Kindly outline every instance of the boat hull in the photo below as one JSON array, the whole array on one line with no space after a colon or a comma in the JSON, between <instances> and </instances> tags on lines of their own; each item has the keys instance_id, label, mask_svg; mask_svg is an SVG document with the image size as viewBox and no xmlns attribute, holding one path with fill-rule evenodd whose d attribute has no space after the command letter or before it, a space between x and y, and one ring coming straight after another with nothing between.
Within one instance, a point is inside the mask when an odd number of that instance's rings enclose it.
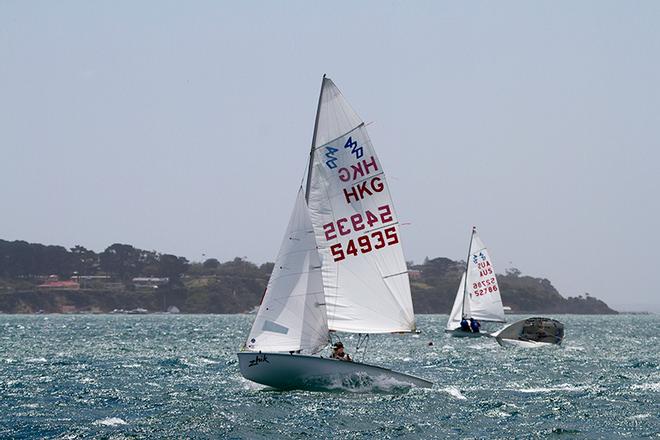
<instances>
[{"instance_id":1,"label":"boat hull","mask_svg":"<svg viewBox=\"0 0 660 440\"><path fill-rule=\"evenodd\" d=\"M553 319L541 317L531 317L515 322L494 333L493 335L501 346L511 346L531 348L539 347L560 345L563 340L564 334L564 325L560 322Z\"/></svg>"},{"instance_id":2,"label":"boat hull","mask_svg":"<svg viewBox=\"0 0 660 440\"><path fill-rule=\"evenodd\" d=\"M560 345L558 344L540 342L528 340L514 339L509 339L498 337L496 337L496 341L500 344L499 345L504 347L508 346L528 348L538 348L542 347L555 346Z\"/></svg>"},{"instance_id":3,"label":"boat hull","mask_svg":"<svg viewBox=\"0 0 660 440\"><path fill-rule=\"evenodd\" d=\"M416 387L428 388L432 387L433 383L424 379L398 372L385 368L357 362L349 362L315 356L295 354L271 353L239 352L238 357L241 374L248 380L282 390L299 389L317 391L328 391L344 389L371 389L383 386L389 389Z\"/></svg>"},{"instance_id":4,"label":"boat hull","mask_svg":"<svg viewBox=\"0 0 660 440\"><path fill-rule=\"evenodd\" d=\"M480 332L476 333L464 331L460 329L450 330L445 329L445 333L446 333L453 337L461 337L474 338L491 336L489 334L485 332Z\"/></svg>"}]
</instances>

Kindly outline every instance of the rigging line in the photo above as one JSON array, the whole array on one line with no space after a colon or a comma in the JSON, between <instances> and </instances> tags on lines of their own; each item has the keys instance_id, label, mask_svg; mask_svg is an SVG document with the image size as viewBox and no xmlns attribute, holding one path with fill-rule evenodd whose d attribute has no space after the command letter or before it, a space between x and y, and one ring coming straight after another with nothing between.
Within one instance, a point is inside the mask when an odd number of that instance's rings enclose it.
<instances>
[{"instance_id":1,"label":"rigging line","mask_svg":"<svg viewBox=\"0 0 660 440\"><path fill-rule=\"evenodd\" d=\"M370 338L368 337L370 336L368 332L366 335L366 341L364 350L362 356L362 361L363 363L366 358L367 350Z\"/></svg>"},{"instance_id":2,"label":"rigging line","mask_svg":"<svg viewBox=\"0 0 660 440\"><path fill-rule=\"evenodd\" d=\"M385 279L393 277L398 276L409 273L409 271L408 270L390 275L382 276L383 279Z\"/></svg>"}]
</instances>

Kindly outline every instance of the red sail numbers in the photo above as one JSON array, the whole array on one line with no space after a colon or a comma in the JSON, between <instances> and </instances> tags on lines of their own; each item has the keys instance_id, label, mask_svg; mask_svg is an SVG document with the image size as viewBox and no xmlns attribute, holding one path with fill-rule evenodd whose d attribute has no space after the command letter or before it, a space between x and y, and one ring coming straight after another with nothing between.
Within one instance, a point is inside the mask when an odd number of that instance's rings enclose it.
<instances>
[{"instance_id":1,"label":"red sail numbers","mask_svg":"<svg viewBox=\"0 0 660 440\"><path fill-rule=\"evenodd\" d=\"M492 266L488 260L486 260L477 263L476 269L479 273L480 280L472 284L472 288L474 296L483 296L487 294L498 290L496 279L493 271Z\"/></svg>"},{"instance_id":2,"label":"red sail numbers","mask_svg":"<svg viewBox=\"0 0 660 440\"><path fill-rule=\"evenodd\" d=\"M339 262L350 256L357 256L400 243L392 210L388 203L378 207L375 211L367 210L327 223L323 227L325 238L330 243L330 250L335 262ZM333 162L334 166L326 165L335 172L343 192L343 198L346 204L352 207L352 203L360 202L381 192L385 189L385 182L382 177L376 157L371 155L362 159L362 154L355 154L357 160L353 164L337 167L337 159ZM346 145L351 147L351 154L358 152L358 138L352 137ZM331 153L335 153L341 149L332 148ZM352 211L358 210L351 207Z\"/></svg>"},{"instance_id":3,"label":"red sail numbers","mask_svg":"<svg viewBox=\"0 0 660 440\"><path fill-rule=\"evenodd\" d=\"M356 239L350 239L347 244L345 250L341 242L330 246L334 261L337 262L345 259L347 255L355 256L384 248L386 246L398 244L399 240L395 225L384 229L375 231L369 234L362 235Z\"/></svg>"},{"instance_id":4,"label":"red sail numbers","mask_svg":"<svg viewBox=\"0 0 660 440\"><path fill-rule=\"evenodd\" d=\"M328 242L365 230L364 235L349 239L345 246L341 243L331 244L330 249L335 262L341 261L349 255L355 256L384 248L386 246L398 244L399 240L395 225L383 229L373 230L379 224L384 225L393 221L392 211L390 205L384 205L377 208L375 213L369 210L362 213L357 213L349 217L340 219L323 225L325 237Z\"/></svg>"}]
</instances>

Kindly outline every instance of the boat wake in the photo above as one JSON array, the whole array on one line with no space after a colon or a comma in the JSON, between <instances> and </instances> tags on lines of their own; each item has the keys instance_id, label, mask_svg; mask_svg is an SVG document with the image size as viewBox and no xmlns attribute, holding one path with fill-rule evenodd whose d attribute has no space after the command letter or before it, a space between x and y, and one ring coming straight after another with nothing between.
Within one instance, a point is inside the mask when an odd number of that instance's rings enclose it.
<instances>
[{"instance_id":1,"label":"boat wake","mask_svg":"<svg viewBox=\"0 0 660 440\"><path fill-rule=\"evenodd\" d=\"M412 387L411 384L399 381L392 377L380 376L373 377L366 374L356 373L349 376L340 378L335 378L332 382L329 388L330 391L346 391L354 393L401 393L406 392Z\"/></svg>"}]
</instances>

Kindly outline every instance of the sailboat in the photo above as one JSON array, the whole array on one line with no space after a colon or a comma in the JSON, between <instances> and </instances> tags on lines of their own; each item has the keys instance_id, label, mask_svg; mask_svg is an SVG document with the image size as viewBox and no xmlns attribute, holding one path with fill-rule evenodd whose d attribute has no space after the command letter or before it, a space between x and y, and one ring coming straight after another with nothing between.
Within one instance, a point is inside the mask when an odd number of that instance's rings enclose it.
<instances>
[{"instance_id":1,"label":"sailboat","mask_svg":"<svg viewBox=\"0 0 660 440\"><path fill-rule=\"evenodd\" d=\"M431 387L432 383L427 380L378 366L329 358L318 354L329 344L331 332L347 332L361 334L414 332L415 323L406 264L401 246L398 223L383 171L363 123L331 80L323 75L306 178L301 186L275 265L247 341L238 356L241 373L246 379L278 389L326 390L344 382L365 384L383 379L405 386Z\"/></svg>"},{"instance_id":2,"label":"sailboat","mask_svg":"<svg viewBox=\"0 0 660 440\"><path fill-rule=\"evenodd\" d=\"M494 268L487 249L477 234L476 227L473 227L470 241L466 267L461 279L445 331L453 336L466 337L476 337L489 334L482 332L473 332L461 329L461 320L466 319L473 319L482 322L505 322L504 310Z\"/></svg>"},{"instance_id":3,"label":"sailboat","mask_svg":"<svg viewBox=\"0 0 660 440\"><path fill-rule=\"evenodd\" d=\"M513 323L492 334L501 346L514 346L519 347L532 348L556 345L560 345L564 337L564 324L557 320L543 317L531 317Z\"/></svg>"}]
</instances>

